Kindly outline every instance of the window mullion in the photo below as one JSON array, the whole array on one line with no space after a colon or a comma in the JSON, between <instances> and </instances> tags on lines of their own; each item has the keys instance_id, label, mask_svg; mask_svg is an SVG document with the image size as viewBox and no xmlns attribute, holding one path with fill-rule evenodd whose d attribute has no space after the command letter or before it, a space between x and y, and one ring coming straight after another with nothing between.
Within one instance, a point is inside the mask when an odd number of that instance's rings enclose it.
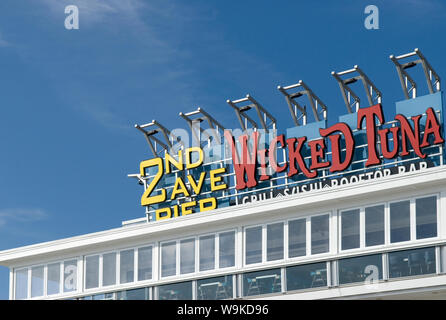
<instances>
[{"instance_id":1,"label":"window mullion","mask_svg":"<svg viewBox=\"0 0 446 320\"><path fill-rule=\"evenodd\" d=\"M46 297L47 295L47 283L48 269L48 265L46 265L48 264L44 265L44 269L43 284L43 296Z\"/></svg>"},{"instance_id":2,"label":"window mullion","mask_svg":"<svg viewBox=\"0 0 446 320\"><path fill-rule=\"evenodd\" d=\"M60 264L59 268L60 272L59 277L59 294L61 294L63 293L64 285L64 264L63 260Z\"/></svg>"},{"instance_id":3,"label":"window mullion","mask_svg":"<svg viewBox=\"0 0 446 320\"><path fill-rule=\"evenodd\" d=\"M27 287L27 299L31 298L31 291L32 275L32 271L31 273L32 267L29 267L27 270L27 276L28 280Z\"/></svg>"},{"instance_id":4,"label":"window mullion","mask_svg":"<svg viewBox=\"0 0 446 320\"><path fill-rule=\"evenodd\" d=\"M306 220L306 254L307 256L311 255L311 221L310 217L307 217Z\"/></svg>"},{"instance_id":5,"label":"window mullion","mask_svg":"<svg viewBox=\"0 0 446 320\"><path fill-rule=\"evenodd\" d=\"M436 246L435 249L435 254L436 270L436 274L441 274L441 255L440 246Z\"/></svg>"},{"instance_id":6,"label":"window mullion","mask_svg":"<svg viewBox=\"0 0 446 320\"><path fill-rule=\"evenodd\" d=\"M365 208L361 208L360 211L360 248L364 248L366 246L365 239L366 226L365 225Z\"/></svg>"},{"instance_id":7,"label":"window mullion","mask_svg":"<svg viewBox=\"0 0 446 320\"><path fill-rule=\"evenodd\" d=\"M74 258L76 262L76 283L74 292L78 292L82 290L83 289L81 283L82 285L82 277L84 273L85 275L85 270L84 266L83 259L85 259L85 256L81 256L79 260L79 257Z\"/></svg>"},{"instance_id":8,"label":"window mullion","mask_svg":"<svg viewBox=\"0 0 446 320\"><path fill-rule=\"evenodd\" d=\"M389 203L387 203L385 204L384 213L385 221L384 225L385 235L385 245L391 244L390 243L390 234L391 230L390 221L390 207Z\"/></svg>"},{"instance_id":9,"label":"window mullion","mask_svg":"<svg viewBox=\"0 0 446 320\"><path fill-rule=\"evenodd\" d=\"M289 253L288 252L289 241L288 226L288 221L285 221L284 223L283 236L283 259L287 260L288 258Z\"/></svg>"},{"instance_id":10,"label":"window mullion","mask_svg":"<svg viewBox=\"0 0 446 320\"><path fill-rule=\"evenodd\" d=\"M133 251L134 249L134 278L133 282L136 282L138 279L138 271L139 273L138 266L139 252L138 248L134 248Z\"/></svg>"},{"instance_id":11,"label":"window mullion","mask_svg":"<svg viewBox=\"0 0 446 320\"><path fill-rule=\"evenodd\" d=\"M100 289L103 285L103 256L101 253L99 256L99 264L98 269L99 267L98 274L98 286Z\"/></svg>"},{"instance_id":12,"label":"window mullion","mask_svg":"<svg viewBox=\"0 0 446 320\"><path fill-rule=\"evenodd\" d=\"M120 273L121 273L120 269L121 265L121 251L119 251L117 252L116 271L116 282L117 284L121 284Z\"/></svg>"},{"instance_id":13,"label":"window mullion","mask_svg":"<svg viewBox=\"0 0 446 320\"><path fill-rule=\"evenodd\" d=\"M389 265L388 261L389 261L388 257L388 253L384 253L383 255L382 253L382 264L383 280L388 280L389 278Z\"/></svg>"},{"instance_id":14,"label":"window mullion","mask_svg":"<svg viewBox=\"0 0 446 320\"><path fill-rule=\"evenodd\" d=\"M410 201L410 240L412 241L416 240L416 208L415 201L416 200L412 199Z\"/></svg>"},{"instance_id":15,"label":"window mullion","mask_svg":"<svg viewBox=\"0 0 446 320\"><path fill-rule=\"evenodd\" d=\"M281 269L281 292L284 293L285 293L287 289L286 276L286 269L287 268L283 267Z\"/></svg>"},{"instance_id":16,"label":"window mullion","mask_svg":"<svg viewBox=\"0 0 446 320\"><path fill-rule=\"evenodd\" d=\"M158 267L161 260L160 257L160 244L161 243L157 242L153 245L152 257L151 261L152 269L152 279L154 280L158 280L161 278L159 273L160 268Z\"/></svg>"},{"instance_id":17,"label":"window mullion","mask_svg":"<svg viewBox=\"0 0 446 320\"><path fill-rule=\"evenodd\" d=\"M267 225L263 225L262 228L262 240L261 238L262 244L262 262L266 262L267 252Z\"/></svg>"},{"instance_id":18,"label":"window mullion","mask_svg":"<svg viewBox=\"0 0 446 320\"><path fill-rule=\"evenodd\" d=\"M214 270L220 269L219 268L219 259L220 253L219 244L220 234L218 233L217 232L214 239L215 243L214 248L215 246L214 259L215 257L214 263L215 261Z\"/></svg>"},{"instance_id":19,"label":"window mullion","mask_svg":"<svg viewBox=\"0 0 446 320\"><path fill-rule=\"evenodd\" d=\"M180 273L180 256L181 252L180 240L177 240L175 245L176 249L176 271L175 275L179 275Z\"/></svg>"}]
</instances>

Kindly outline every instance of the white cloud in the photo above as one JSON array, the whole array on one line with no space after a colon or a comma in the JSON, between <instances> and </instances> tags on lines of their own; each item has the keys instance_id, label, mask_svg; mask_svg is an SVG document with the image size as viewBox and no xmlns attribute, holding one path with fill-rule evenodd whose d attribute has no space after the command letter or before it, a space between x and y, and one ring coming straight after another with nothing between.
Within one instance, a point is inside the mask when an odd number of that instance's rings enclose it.
<instances>
[{"instance_id":1,"label":"white cloud","mask_svg":"<svg viewBox=\"0 0 446 320\"><path fill-rule=\"evenodd\" d=\"M418 20L422 20L427 22L431 19L437 17L444 18L444 11L445 7L444 0L397 0L390 2L386 2L386 5L394 6L392 7L399 12L409 16ZM426 15L429 15L428 19Z\"/></svg>"},{"instance_id":2,"label":"white cloud","mask_svg":"<svg viewBox=\"0 0 446 320\"><path fill-rule=\"evenodd\" d=\"M11 222L19 222L24 223L38 221L46 219L48 215L45 211L41 209L19 208L8 208L4 209L0 209L0 227L4 227L6 225Z\"/></svg>"},{"instance_id":3,"label":"white cloud","mask_svg":"<svg viewBox=\"0 0 446 320\"><path fill-rule=\"evenodd\" d=\"M109 110L108 110L106 106L98 105L94 105L87 103L80 105L76 108L89 115L93 119L103 126L109 128L128 130L129 125L124 125L116 114Z\"/></svg>"},{"instance_id":4,"label":"white cloud","mask_svg":"<svg viewBox=\"0 0 446 320\"><path fill-rule=\"evenodd\" d=\"M240 48L234 47L232 41L223 34L207 28L208 22L216 19L217 13L213 6L204 4L199 6L179 1L169 0L39 0L51 11L53 21L62 21L65 5L77 5L79 9L79 28L121 35L135 42L140 51L126 52L127 56L118 63L133 68L137 65L149 71L147 81L147 88L155 93L152 97L152 105L162 104L167 108L174 108L180 105L186 110L196 108L197 103L213 100L212 95L201 89L209 85L203 74L211 74L223 77L228 74L234 74L233 82L243 86L247 82L246 78L255 70L259 73L271 75L277 73L270 64L257 58L255 53L247 52ZM75 108L86 114L103 126L116 129L129 128L122 123L124 110L113 108L113 101L109 101L89 88L85 88L79 83L72 83L63 90L65 94L76 98ZM192 37L192 43L197 43L195 36L200 37L199 48L187 45L187 40ZM200 55L210 57L199 61L195 58L197 50L201 50ZM174 85L175 95L171 95L171 89ZM96 70L106 74L107 70ZM221 111L223 116L228 114ZM194 31L199 31L197 35Z\"/></svg>"}]
</instances>

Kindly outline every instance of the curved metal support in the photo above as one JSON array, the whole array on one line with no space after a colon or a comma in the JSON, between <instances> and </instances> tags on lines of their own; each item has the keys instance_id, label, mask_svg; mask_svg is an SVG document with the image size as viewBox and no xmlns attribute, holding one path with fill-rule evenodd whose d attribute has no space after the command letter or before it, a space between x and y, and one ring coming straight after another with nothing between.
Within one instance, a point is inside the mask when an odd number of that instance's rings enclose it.
<instances>
[{"instance_id":1,"label":"curved metal support","mask_svg":"<svg viewBox=\"0 0 446 320\"><path fill-rule=\"evenodd\" d=\"M409 53L398 56L390 55L390 58L396 67L397 71L404 94L406 99L416 98L417 94L417 85L416 83L406 70L416 66L417 64L421 64L427 83L428 89L430 94L440 91L440 78L431 66L427 60L417 47L414 51ZM401 63L399 62L402 60L414 56L418 56L417 60Z\"/></svg>"},{"instance_id":2,"label":"curved metal support","mask_svg":"<svg viewBox=\"0 0 446 320\"><path fill-rule=\"evenodd\" d=\"M313 112L314 118L317 121L326 120L327 114L327 107L313 92L301 79L297 84L292 85L283 87L279 86L277 88L281 93L285 95L289 110L296 126L302 125L306 125L307 121L307 114L306 107L302 106L298 103L297 99L305 95L307 96L311 106ZM301 90L293 93L288 92L288 91L296 88Z\"/></svg>"},{"instance_id":3,"label":"curved metal support","mask_svg":"<svg viewBox=\"0 0 446 320\"><path fill-rule=\"evenodd\" d=\"M228 99L227 102L235 111L240 124L243 131L247 130L248 121L254 129L263 129L267 131L276 129L276 119L262 106L249 94L244 98L232 101ZM257 115L260 122L260 127L246 112L252 109L255 110ZM247 105L238 106L239 104L243 104L248 101Z\"/></svg>"},{"instance_id":4,"label":"curved metal support","mask_svg":"<svg viewBox=\"0 0 446 320\"><path fill-rule=\"evenodd\" d=\"M357 112L360 107L360 98L353 90L349 85L354 83L360 80L363 85L365 90L368 103L370 106L374 104L382 102L382 93L378 89L362 70L360 69L358 65L355 65L353 69L345 70L347 71L338 72L332 71L331 73L338 83L346 106L349 113ZM353 74L355 73L358 75L344 79L343 80L341 76Z\"/></svg>"}]
</instances>

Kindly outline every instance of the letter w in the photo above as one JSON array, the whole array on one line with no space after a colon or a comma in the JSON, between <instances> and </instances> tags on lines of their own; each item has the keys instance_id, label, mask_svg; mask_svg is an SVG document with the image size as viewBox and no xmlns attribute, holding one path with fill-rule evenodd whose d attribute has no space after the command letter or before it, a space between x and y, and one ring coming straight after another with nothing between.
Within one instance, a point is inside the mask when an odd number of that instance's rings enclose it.
<instances>
[{"instance_id":1,"label":"letter w","mask_svg":"<svg viewBox=\"0 0 446 320\"><path fill-rule=\"evenodd\" d=\"M255 174L256 168L258 143L259 133L254 131L251 138L252 142L252 148L251 155L249 155L248 144L248 136L247 134L239 136L239 140L241 147L242 159L240 161L234 139L234 138L230 132L231 131L225 130L224 135L228 143L231 147L233 164L236 176L236 189L238 190L243 189L247 187L251 188L257 185ZM247 182L245 179L245 173L247 178Z\"/></svg>"}]
</instances>

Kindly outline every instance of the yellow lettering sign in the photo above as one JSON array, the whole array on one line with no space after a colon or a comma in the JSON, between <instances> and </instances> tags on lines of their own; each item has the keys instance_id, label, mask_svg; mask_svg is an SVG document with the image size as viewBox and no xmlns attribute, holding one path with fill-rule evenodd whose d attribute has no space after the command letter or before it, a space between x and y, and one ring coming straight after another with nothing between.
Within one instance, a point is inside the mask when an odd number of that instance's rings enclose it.
<instances>
[{"instance_id":1,"label":"yellow lettering sign","mask_svg":"<svg viewBox=\"0 0 446 320\"><path fill-rule=\"evenodd\" d=\"M193 177L194 176L188 175L187 178L195 194L199 195L201 192L202 187L205 179L206 173L207 172L201 172L198 184L196 182Z\"/></svg>"},{"instance_id":2,"label":"yellow lettering sign","mask_svg":"<svg viewBox=\"0 0 446 320\"><path fill-rule=\"evenodd\" d=\"M153 159L142 161L140 164L140 173L141 177L146 177L146 168L157 166L158 170L152 181L149 184L146 189L141 198L141 205L144 206L164 202L166 199L166 192L163 188L160 195L150 196L155 187L163 175L163 162L161 158L153 158Z\"/></svg>"},{"instance_id":3,"label":"yellow lettering sign","mask_svg":"<svg viewBox=\"0 0 446 320\"><path fill-rule=\"evenodd\" d=\"M191 169L195 168L199 166L203 163L204 158L204 154L201 148L199 147L193 147L186 149L186 167L187 169ZM198 154L198 160L194 163L192 163L191 156L191 155L193 152L197 152Z\"/></svg>"},{"instance_id":4,"label":"yellow lettering sign","mask_svg":"<svg viewBox=\"0 0 446 320\"><path fill-rule=\"evenodd\" d=\"M170 164L171 164L176 168L181 171L184 169L183 162L183 157L182 150L179 150L178 153L178 161L168 153L166 151L165 158L165 166L166 174L171 172L171 168Z\"/></svg>"},{"instance_id":5,"label":"yellow lettering sign","mask_svg":"<svg viewBox=\"0 0 446 320\"><path fill-rule=\"evenodd\" d=\"M223 190L227 188L227 185L224 183L218 184L216 183L222 182L222 177L220 176L216 176L218 175L226 172L226 168L222 167L224 168L215 169L210 171L211 189L213 191Z\"/></svg>"},{"instance_id":6,"label":"yellow lettering sign","mask_svg":"<svg viewBox=\"0 0 446 320\"><path fill-rule=\"evenodd\" d=\"M199 204L200 206L200 212L208 211L211 210L216 209L217 205L216 199L213 197L211 198L209 198L200 200ZM209 204L210 202L210 205L206 206L206 204Z\"/></svg>"},{"instance_id":7,"label":"yellow lettering sign","mask_svg":"<svg viewBox=\"0 0 446 320\"><path fill-rule=\"evenodd\" d=\"M171 218L171 209L172 208L169 207L165 208L159 209L155 211L156 216L156 220L162 220Z\"/></svg>"},{"instance_id":8,"label":"yellow lettering sign","mask_svg":"<svg viewBox=\"0 0 446 320\"><path fill-rule=\"evenodd\" d=\"M189 192L186 187L181 177L178 177L176 180L170 199L172 200L175 199L178 194L182 194L187 197L191 196L190 195Z\"/></svg>"},{"instance_id":9,"label":"yellow lettering sign","mask_svg":"<svg viewBox=\"0 0 446 320\"><path fill-rule=\"evenodd\" d=\"M181 211L183 216L194 213L192 212L194 211L190 208L193 207L196 205L196 201L192 201L190 202L189 202L181 204Z\"/></svg>"}]
</instances>

